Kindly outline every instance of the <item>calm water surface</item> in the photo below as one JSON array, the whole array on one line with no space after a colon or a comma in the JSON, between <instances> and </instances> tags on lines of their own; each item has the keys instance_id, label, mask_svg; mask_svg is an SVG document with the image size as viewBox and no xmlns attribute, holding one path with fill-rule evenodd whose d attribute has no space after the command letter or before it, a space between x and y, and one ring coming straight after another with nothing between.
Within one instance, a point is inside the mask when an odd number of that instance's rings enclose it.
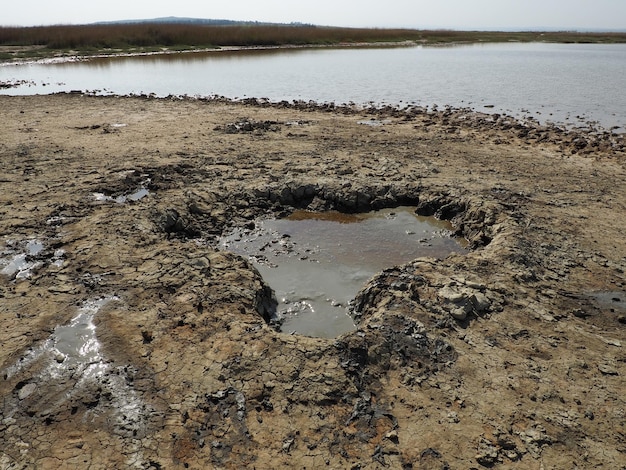
<instances>
[{"instance_id":1,"label":"calm water surface","mask_svg":"<svg viewBox=\"0 0 626 470\"><path fill-rule=\"evenodd\" d=\"M308 49L195 53L125 58L106 58L77 63L14 65L0 67L0 81L27 80L32 84L0 91L4 94L35 94L77 90L119 94L144 93L209 96L218 95L231 98L262 97L275 101L299 99L323 102L402 105L406 104L468 106L480 111L503 112L520 117L532 116L540 120L574 124L596 121L606 128L617 126L621 133L626 125L626 45L519 44L509 43L447 47L414 47L383 49Z\"/></svg>"}]
</instances>

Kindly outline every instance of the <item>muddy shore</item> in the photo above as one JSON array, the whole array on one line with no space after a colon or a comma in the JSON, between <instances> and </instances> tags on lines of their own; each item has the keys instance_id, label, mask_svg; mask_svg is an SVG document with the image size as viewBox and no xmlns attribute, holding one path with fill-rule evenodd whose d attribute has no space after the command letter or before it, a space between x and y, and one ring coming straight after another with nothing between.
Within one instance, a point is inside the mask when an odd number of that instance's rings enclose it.
<instances>
[{"instance_id":1,"label":"muddy shore","mask_svg":"<svg viewBox=\"0 0 626 470\"><path fill-rule=\"evenodd\" d=\"M383 109L362 110L328 105L136 97L99 97L72 94L0 98L0 346L0 469L115 468L347 468L351 469L624 468L626 457L626 151L623 135L574 131L459 110ZM419 213L448 219L469 242L472 251L439 260L424 258L383 271L366 285L355 300L356 331L331 340L278 333L269 323L273 305L272 292L247 259L216 249L216 238L233 226L253 226L257 217L286 215L298 208L355 212L402 205L414 205Z\"/></svg>"}]
</instances>

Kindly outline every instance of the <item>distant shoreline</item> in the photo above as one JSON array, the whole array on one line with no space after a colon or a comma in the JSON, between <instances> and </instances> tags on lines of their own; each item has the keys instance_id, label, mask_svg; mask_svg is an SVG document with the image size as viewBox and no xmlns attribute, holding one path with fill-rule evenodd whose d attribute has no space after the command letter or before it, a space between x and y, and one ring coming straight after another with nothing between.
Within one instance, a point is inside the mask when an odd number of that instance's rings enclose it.
<instances>
[{"instance_id":1,"label":"distant shoreline","mask_svg":"<svg viewBox=\"0 0 626 470\"><path fill-rule=\"evenodd\" d=\"M432 46L445 46L463 44L504 43L512 42L585 43L626 43L626 32L579 33L575 32L522 32L380 29L337 28L310 26L213 26L186 24L143 24L128 24L30 27L0 27L0 63L20 63L44 60L63 60L67 61L101 57L165 54L185 52L194 52L342 47L397 47L417 45Z\"/></svg>"},{"instance_id":2,"label":"distant shoreline","mask_svg":"<svg viewBox=\"0 0 626 470\"><path fill-rule=\"evenodd\" d=\"M57 63L86 61L96 59L123 57L136 57L199 53L219 53L257 51L288 50L317 49L368 48L388 48L413 47L424 45L413 41L401 41L397 42L373 42L325 44L287 44L283 45L231 46L207 47L181 50L165 48L161 50L145 51L110 51L104 50L91 53L76 51L70 51L66 54L52 54L48 56L36 58L23 58L10 61L0 61L0 66L13 65L22 65L38 63ZM446 46L459 45L464 43L447 43ZM432 48L439 44L431 44Z\"/></svg>"},{"instance_id":3,"label":"distant shoreline","mask_svg":"<svg viewBox=\"0 0 626 470\"><path fill-rule=\"evenodd\" d=\"M158 50L109 50L105 49L98 51L55 51L42 48L30 49L40 51L46 51L29 56L12 59L0 58L0 66L54 63L76 62L119 57L137 57L199 53L216 53L283 50L323 49L377 48L394 48L423 46L424 47L448 47L487 44L528 43L576 44L572 42L533 41L516 41L510 40L497 42L465 41L433 43L416 41L339 43L333 44L294 44L272 45L228 46L206 47L180 49L172 48L162 48ZM585 44L624 44L626 41L613 43L599 42L581 42ZM0 55L8 53L11 49L0 45Z\"/></svg>"}]
</instances>

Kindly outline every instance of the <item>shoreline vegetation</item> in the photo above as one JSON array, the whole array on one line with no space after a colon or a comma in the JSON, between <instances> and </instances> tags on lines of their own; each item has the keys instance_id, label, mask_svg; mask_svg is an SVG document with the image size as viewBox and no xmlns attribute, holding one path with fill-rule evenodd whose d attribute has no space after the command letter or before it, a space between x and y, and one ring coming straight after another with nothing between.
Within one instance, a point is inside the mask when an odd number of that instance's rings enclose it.
<instances>
[{"instance_id":1,"label":"shoreline vegetation","mask_svg":"<svg viewBox=\"0 0 626 470\"><path fill-rule=\"evenodd\" d=\"M9 62L68 57L88 57L102 55L165 53L231 48L244 49L250 48L313 47L327 46L345 47L384 45L388 46L417 45L427 45L431 46L461 44L505 42L596 43L626 43L626 32L517 32L355 28L326 27L307 25L216 25L165 23L120 23L116 24L64 25L25 27L0 27L0 62Z\"/></svg>"}]
</instances>

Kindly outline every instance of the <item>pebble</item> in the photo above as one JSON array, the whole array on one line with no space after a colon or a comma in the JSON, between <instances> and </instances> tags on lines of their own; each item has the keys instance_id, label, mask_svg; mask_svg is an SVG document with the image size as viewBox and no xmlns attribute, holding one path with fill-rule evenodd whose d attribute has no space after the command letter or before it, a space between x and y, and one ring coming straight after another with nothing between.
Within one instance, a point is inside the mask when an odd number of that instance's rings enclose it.
<instances>
[{"instance_id":1,"label":"pebble","mask_svg":"<svg viewBox=\"0 0 626 470\"><path fill-rule=\"evenodd\" d=\"M618 371L609 365L605 364L601 364L597 366L599 370L602 374L607 375L615 376L619 375Z\"/></svg>"},{"instance_id":2,"label":"pebble","mask_svg":"<svg viewBox=\"0 0 626 470\"><path fill-rule=\"evenodd\" d=\"M467 313L465 309L465 308L460 307L460 308L451 309L449 312L452 317L458 320L465 320L467 317Z\"/></svg>"},{"instance_id":3,"label":"pebble","mask_svg":"<svg viewBox=\"0 0 626 470\"><path fill-rule=\"evenodd\" d=\"M491 304L490 300L483 294L479 292L474 294L471 299L475 309L479 313L487 311L490 308Z\"/></svg>"},{"instance_id":4,"label":"pebble","mask_svg":"<svg viewBox=\"0 0 626 470\"><path fill-rule=\"evenodd\" d=\"M620 341L615 339L608 338L604 338L604 342L609 345L617 347L621 347L622 346Z\"/></svg>"},{"instance_id":5,"label":"pebble","mask_svg":"<svg viewBox=\"0 0 626 470\"><path fill-rule=\"evenodd\" d=\"M397 430L392 430L385 434L385 438L393 442L397 443L398 441L398 435Z\"/></svg>"},{"instance_id":6,"label":"pebble","mask_svg":"<svg viewBox=\"0 0 626 470\"><path fill-rule=\"evenodd\" d=\"M18 393L18 397L21 401L22 400L26 398L32 394L37 388L37 384L35 383L28 383L21 388Z\"/></svg>"}]
</instances>

